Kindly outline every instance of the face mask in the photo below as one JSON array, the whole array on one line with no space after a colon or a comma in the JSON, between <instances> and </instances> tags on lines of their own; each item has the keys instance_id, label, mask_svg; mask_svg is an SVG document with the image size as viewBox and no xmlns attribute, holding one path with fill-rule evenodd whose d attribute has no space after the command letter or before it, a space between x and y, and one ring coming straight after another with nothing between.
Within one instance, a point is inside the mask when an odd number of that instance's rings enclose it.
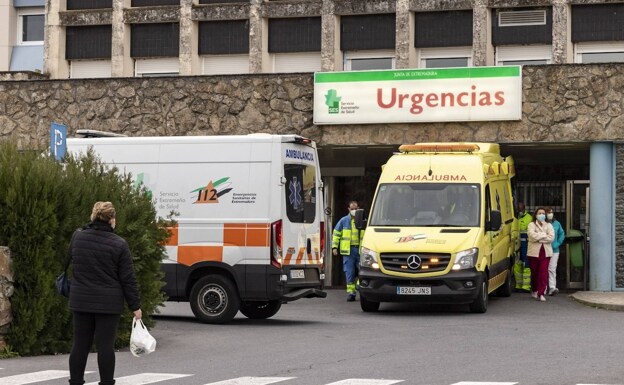
<instances>
[{"instance_id":1,"label":"face mask","mask_svg":"<svg viewBox=\"0 0 624 385\"><path fill-rule=\"evenodd\" d=\"M554 218L554 214L552 213L550 213L546 215L546 217L548 220L552 220Z\"/></svg>"},{"instance_id":2,"label":"face mask","mask_svg":"<svg viewBox=\"0 0 624 385\"><path fill-rule=\"evenodd\" d=\"M354 209L355 210L351 210L349 211L351 216L355 216L356 210Z\"/></svg>"},{"instance_id":3,"label":"face mask","mask_svg":"<svg viewBox=\"0 0 624 385\"><path fill-rule=\"evenodd\" d=\"M545 216L544 214L541 214L537 215L537 217L538 221L543 222L545 221Z\"/></svg>"},{"instance_id":4,"label":"face mask","mask_svg":"<svg viewBox=\"0 0 624 385\"><path fill-rule=\"evenodd\" d=\"M519 214L519 216L524 216L525 212L526 211L520 211Z\"/></svg>"}]
</instances>

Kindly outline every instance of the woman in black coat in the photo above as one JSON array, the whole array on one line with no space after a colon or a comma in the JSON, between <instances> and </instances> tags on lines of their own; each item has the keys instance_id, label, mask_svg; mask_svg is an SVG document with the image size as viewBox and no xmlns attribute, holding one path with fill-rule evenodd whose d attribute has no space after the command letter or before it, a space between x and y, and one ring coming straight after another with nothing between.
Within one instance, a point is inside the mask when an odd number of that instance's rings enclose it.
<instances>
[{"instance_id":1,"label":"woman in black coat","mask_svg":"<svg viewBox=\"0 0 624 385\"><path fill-rule=\"evenodd\" d=\"M115 209L111 202L96 202L91 213L91 222L81 230L76 232L70 245L70 254L73 266L73 275L68 306L73 313L74 336L72 350L69 358L70 378L69 383L73 385L84 384L84 374L89 352L95 338L98 357L98 365L100 376L100 385L114 385L115 355L114 346L119 318L124 309L124 300L137 319L141 319L140 301L137 282L135 276L130 252L126 241L114 233L115 223Z\"/></svg>"}]
</instances>

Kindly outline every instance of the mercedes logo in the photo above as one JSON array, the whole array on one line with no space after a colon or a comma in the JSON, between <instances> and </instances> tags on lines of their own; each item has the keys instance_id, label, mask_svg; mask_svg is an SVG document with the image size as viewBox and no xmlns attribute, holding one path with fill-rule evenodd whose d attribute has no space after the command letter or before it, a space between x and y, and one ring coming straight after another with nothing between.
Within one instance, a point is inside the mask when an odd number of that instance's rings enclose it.
<instances>
[{"instance_id":1,"label":"mercedes logo","mask_svg":"<svg viewBox=\"0 0 624 385\"><path fill-rule=\"evenodd\" d=\"M414 254L412 255L410 255L407 259L407 263L408 267L412 270L414 270L418 269L421 265L422 261L420 257L418 255Z\"/></svg>"}]
</instances>

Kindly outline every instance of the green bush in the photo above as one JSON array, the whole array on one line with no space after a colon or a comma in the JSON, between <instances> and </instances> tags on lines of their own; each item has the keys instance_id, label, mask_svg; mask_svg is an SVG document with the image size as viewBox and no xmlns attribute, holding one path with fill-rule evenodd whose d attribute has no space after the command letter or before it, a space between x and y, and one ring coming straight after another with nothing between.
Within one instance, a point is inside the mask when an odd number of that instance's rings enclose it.
<instances>
[{"instance_id":1,"label":"green bush","mask_svg":"<svg viewBox=\"0 0 624 385\"><path fill-rule=\"evenodd\" d=\"M144 322L149 326L154 325L150 316L164 301L162 275L159 264L165 254L163 245L168 235L163 218L158 220L148 192L135 186L130 176L121 174L117 169L107 169L92 153L80 159L68 158L64 164L59 164L40 151L19 151L13 141L0 141L0 244L10 248L13 260L15 292L11 299L14 319L7 337L13 350L22 355L30 355L66 352L70 350L72 334L71 316L66 299L55 293L54 279L62 270L67 254L68 245L74 230L88 223L93 204L97 201L111 201L117 209L117 233L128 241L140 290ZM122 315L116 346L128 346L132 315L129 310Z\"/></svg>"}]
</instances>

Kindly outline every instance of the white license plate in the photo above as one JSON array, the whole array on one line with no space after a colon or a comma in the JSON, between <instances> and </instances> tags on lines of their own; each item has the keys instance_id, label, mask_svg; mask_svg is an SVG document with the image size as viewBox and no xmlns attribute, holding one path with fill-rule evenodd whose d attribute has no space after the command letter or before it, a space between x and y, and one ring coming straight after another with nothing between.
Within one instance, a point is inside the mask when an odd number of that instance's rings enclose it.
<instances>
[{"instance_id":1,"label":"white license plate","mask_svg":"<svg viewBox=\"0 0 624 385\"><path fill-rule=\"evenodd\" d=\"M302 269L293 269L295 270L290 270L290 277L293 279L301 279L305 278L305 271Z\"/></svg>"},{"instance_id":2,"label":"white license plate","mask_svg":"<svg viewBox=\"0 0 624 385\"><path fill-rule=\"evenodd\" d=\"M429 287L397 287L397 294L400 295L431 295L431 288Z\"/></svg>"}]
</instances>

